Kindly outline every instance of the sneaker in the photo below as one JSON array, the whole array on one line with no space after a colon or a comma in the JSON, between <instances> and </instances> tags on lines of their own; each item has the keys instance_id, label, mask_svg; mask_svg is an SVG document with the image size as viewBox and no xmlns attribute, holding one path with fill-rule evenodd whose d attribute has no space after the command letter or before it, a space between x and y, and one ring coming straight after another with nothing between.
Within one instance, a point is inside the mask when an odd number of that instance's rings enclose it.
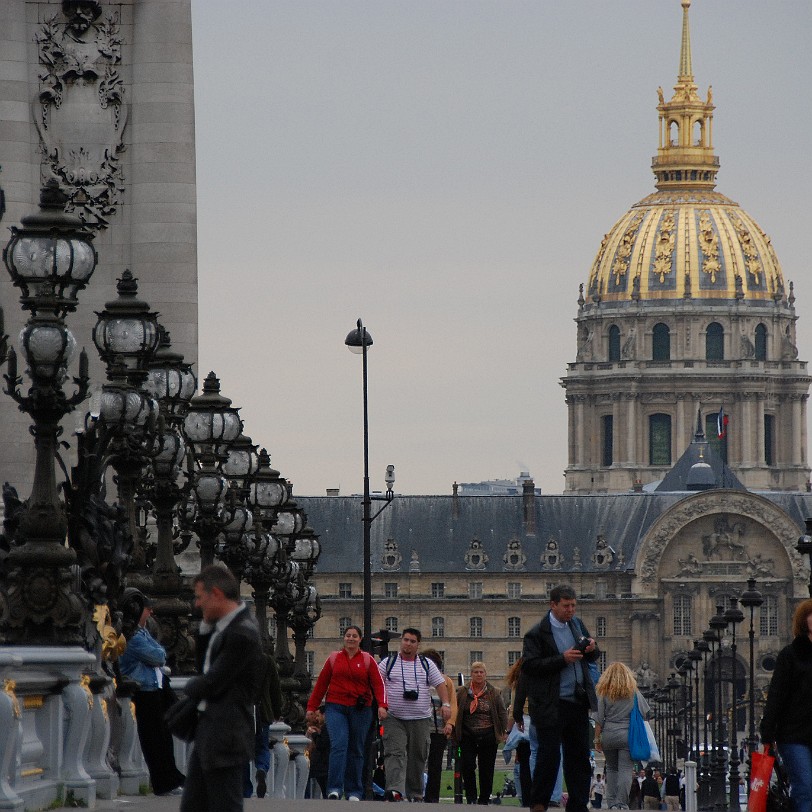
<instances>
[{"instance_id":1,"label":"sneaker","mask_svg":"<svg viewBox=\"0 0 812 812\"><path fill-rule=\"evenodd\" d=\"M183 793L183 786L177 787L169 791L161 793L156 793L156 795L160 797L173 796L181 796Z\"/></svg>"},{"instance_id":2,"label":"sneaker","mask_svg":"<svg viewBox=\"0 0 812 812\"><path fill-rule=\"evenodd\" d=\"M351 795L348 797L348 801L355 802L360 802L360 798L355 795Z\"/></svg>"},{"instance_id":3,"label":"sneaker","mask_svg":"<svg viewBox=\"0 0 812 812\"><path fill-rule=\"evenodd\" d=\"M327 795L328 800L338 800L340 799L340 795L337 791L332 791Z\"/></svg>"},{"instance_id":4,"label":"sneaker","mask_svg":"<svg viewBox=\"0 0 812 812\"><path fill-rule=\"evenodd\" d=\"M266 771L259 768L256 772L256 794L258 798L264 798L267 792L267 788Z\"/></svg>"}]
</instances>

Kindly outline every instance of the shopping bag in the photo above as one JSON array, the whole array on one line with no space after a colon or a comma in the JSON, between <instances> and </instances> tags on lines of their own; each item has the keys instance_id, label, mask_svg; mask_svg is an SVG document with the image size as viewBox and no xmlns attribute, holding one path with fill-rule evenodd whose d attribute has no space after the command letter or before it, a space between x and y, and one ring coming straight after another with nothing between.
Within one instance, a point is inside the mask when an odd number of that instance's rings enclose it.
<instances>
[{"instance_id":1,"label":"shopping bag","mask_svg":"<svg viewBox=\"0 0 812 812\"><path fill-rule=\"evenodd\" d=\"M766 812L769 787L775 759L770 753L770 747L765 745L765 753L754 751L751 755L750 789L748 801L748 812Z\"/></svg>"},{"instance_id":2,"label":"shopping bag","mask_svg":"<svg viewBox=\"0 0 812 812\"><path fill-rule=\"evenodd\" d=\"M766 808L767 812L793 812L794 807L790 792L789 781L779 753L777 754L774 765L775 777L776 779L769 787L766 800Z\"/></svg>"},{"instance_id":3,"label":"shopping bag","mask_svg":"<svg viewBox=\"0 0 812 812\"><path fill-rule=\"evenodd\" d=\"M657 762L661 762L662 760L660 752L654 736L653 730L649 722L644 720L644 726L646 731L650 752L648 761Z\"/></svg>"},{"instance_id":4,"label":"shopping bag","mask_svg":"<svg viewBox=\"0 0 812 812\"><path fill-rule=\"evenodd\" d=\"M635 691L633 707L629 718L628 739L629 753L633 761L648 761L651 755L651 751L643 717L639 709L637 697L637 693Z\"/></svg>"}]
</instances>

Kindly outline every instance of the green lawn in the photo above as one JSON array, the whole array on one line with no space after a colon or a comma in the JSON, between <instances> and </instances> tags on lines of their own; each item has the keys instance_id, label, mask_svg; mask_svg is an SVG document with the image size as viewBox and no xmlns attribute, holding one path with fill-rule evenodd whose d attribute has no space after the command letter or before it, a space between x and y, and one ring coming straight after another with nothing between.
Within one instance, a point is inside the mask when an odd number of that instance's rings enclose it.
<instances>
[{"instance_id":1,"label":"green lawn","mask_svg":"<svg viewBox=\"0 0 812 812\"><path fill-rule=\"evenodd\" d=\"M440 794L440 798L441 802L453 802L454 796L454 775L453 771L444 770L441 777ZM512 765L505 767L498 762L501 760L501 750L497 758L497 762L493 790L494 794L502 792L505 778L513 776L513 769ZM518 798L512 797L507 797L502 799L502 805L520 807Z\"/></svg>"}]
</instances>

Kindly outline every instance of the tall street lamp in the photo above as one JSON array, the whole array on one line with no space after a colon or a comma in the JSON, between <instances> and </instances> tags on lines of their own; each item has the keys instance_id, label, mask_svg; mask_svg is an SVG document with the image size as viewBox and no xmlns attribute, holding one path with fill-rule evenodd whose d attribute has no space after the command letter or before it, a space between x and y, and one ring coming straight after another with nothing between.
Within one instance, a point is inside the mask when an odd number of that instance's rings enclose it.
<instances>
[{"instance_id":1,"label":"tall street lamp","mask_svg":"<svg viewBox=\"0 0 812 812\"><path fill-rule=\"evenodd\" d=\"M724 614L724 606L720 604L717 607L717 614L712 617L709 622L710 628L715 634L718 645L715 657L716 667L715 675L716 685L716 711L715 715L716 741L716 748L713 766L714 790L714 808L721 810L726 808L726 803L724 782L725 770L725 758L723 746L724 733L722 724L723 718L722 671L722 639L728 624Z\"/></svg>"},{"instance_id":2,"label":"tall street lamp","mask_svg":"<svg viewBox=\"0 0 812 812\"><path fill-rule=\"evenodd\" d=\"M812 518L805 518L805 534L800 537L796 545L796 549L800 554L809 556L810 572L810 577L808 587L810 597L812 597Z\"/></svg>"},{"instance_id":3,"label":"tall street lamp","mask_svg":"<svg viewBox=\"0 0 812 812\"><path fill-rule=\"evenodd\" d=\"M739 765L737 727L738 729L737 710L736 681L737 667L736 625L744 620L744 615L738 607L738 599L734 597L730 599L730 605L724 614L724 618L732 630L731 651L731 690L732 704L730 744L729 779L730 792L729 809L736 810L740 809L739 794Z\"/></svg>"},{"instance_id":4,"label":"tall street lamp","mask_svg":"<svg viewBox=\"0 0 812 812\"><path fill-rule=\"evenodd\" d=\"M754 610L763 604L763 596L756 588L756 580L752 577L747 580L747 589L740 597L740 604L749 610L749 683L748 690L749 708L748 731L748 780L751 767L751 755L756 747L755 718L755 686L754 663Z\"/></svg>"},{"instance_id":5,"label":"tall street lamp","mask_svg":"<svg viewBox=\"0 0 812 812\"><path fill-rule=\"evenodd\" d=\"M363 455L364 459L363 498L362 504L363 508L363 645L364 651L371 651L372 620L371 539L371 523L393 499L394 475L394 466L387 466L387 490L384 498L387 504L372 516L369 476L369 454L367 357L368 349L374 342L359 317L357 327L348 334L344 344L354 353L362 355L363 417Z\"/></svg>"}]
</instances>

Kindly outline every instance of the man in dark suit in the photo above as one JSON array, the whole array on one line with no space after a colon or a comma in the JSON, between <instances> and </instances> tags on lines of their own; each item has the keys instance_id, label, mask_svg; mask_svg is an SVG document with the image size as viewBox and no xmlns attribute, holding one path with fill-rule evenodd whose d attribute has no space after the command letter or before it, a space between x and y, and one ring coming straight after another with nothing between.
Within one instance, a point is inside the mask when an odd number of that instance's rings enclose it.
<instances>
[{"instance_id":1,"label":"man in dark suit","mask_svg":"<svg viewBox=\"0 0 812 812\"><path fill-rule=\"evenodd\" d=\"M550 610L524 637L522 670L528 695L530 716L537 731L539 746L531 796L531 812L546 812L556 780L563 749L564 775L569 795L567 806L568 812L587 812L591 779L589 710L597 710L597 699L587 663L598 660L599 651L582 622L575 617L576 595L570 586L557 586L550 592Z\"/></svg>"},{"instance_id":2,"label":"man in dark suit","mask_svg":"<svg viewBox=\"0 0 812 812\"><path fill-rule=\"evenodd\" d=\"M198 637L196 655L199 674L188 681L186 695L198 703L199 716L193 745L188 760L187 775L180 807L181 812L241 812L243 808L242 766L254 755L254 703L256 698L262 655L259 631L254 617L240 599L238 582L230 571L218 565L205 567L194 579L195 605L201 609L203 617Z\"/></svg>"}]
</instances>

